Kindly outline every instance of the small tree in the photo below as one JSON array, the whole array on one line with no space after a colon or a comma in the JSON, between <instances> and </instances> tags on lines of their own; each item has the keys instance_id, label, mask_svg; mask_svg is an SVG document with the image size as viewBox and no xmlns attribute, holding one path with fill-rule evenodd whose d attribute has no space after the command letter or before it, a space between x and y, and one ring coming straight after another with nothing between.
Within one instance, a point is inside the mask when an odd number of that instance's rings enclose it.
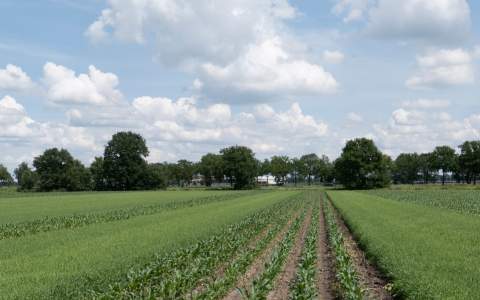
<instances>
[{"instance_id":1,"label":"small tree","mask_svg":"<svg viewBox=\"0 0 480 300\"><path fill-rule=\"evenodd\" d=\"M360 138L358 139L350 140L343 149L341 156L335 161L335 173L340 182L347 188L355 189L385 187L390 183L390 176L387 158L380 152L373 142L374 141L364 138Z\"/></svg>"},{"instance_id":2,"label":"small tree","mask_svg":"<svg viewBox=\"0 0 480 300\"><path fill-rule=\"evenodd\" d=\"M421 168L419 155L416 153L401 153L396 159L394 163L393 177L396 182L407 184L406 183L412 184L418 179Z\"/></svg>"},{"instance_id":3,"label":"small tree","mask_svg":"<svg viewBox=\"0 0 480 300\"><path fill-rule=\"evenodd\" d=\"M455 150L448 146L437 146L432 153L433 165L437 170L442 170L442 185L445 185L446 173L453 171L455 167L456 161L456 157Z\"/></svg>"},{"instance_id":4,"label":"small tree","mask_svg":"<svg viewBox=\"0 0 480 300\"><path fill-rule=\"evenodd\" d=\"M275 179L278 185L286 182L286 177L287 175L290 171L291 166L290 165L290 159L286 156L273 156L270 163L271 167L272 175L275 176Z\"/></svg>"},{"instance_id":5,"label":"small tree","mask_svg":"<svg viewBox=\"0 0 480 300\"><path fill-rule=\"evenodd\" d=\"M220 151L223 161L225 175L229 178L231 185L236 189L241 189L248 188L254 186L255 180L255 176L257 172L256 168L257 166L253 151L247 147L241 146L233 146L231 147L225 148Z\"/></svg>"},{"instance_id":6,"label":"small tree","mask_svg":"<svg viewBox=\"0 0 480 300\"><path fill-rule=\"evenodd\" d=\"M38 175L39 183L38 181L40 191L67 190L72 186L70 176L70 169L74 167L74 160L70 153L64 149L51 148L53 149L48 149L41 155L34 158L33 164Z\"/></svg>"},{"instance_id":7,"label":"small tree","mask_svg":"<svg viewBox=\"0 0 480 300\"><path fill-rule=\"evenodd\" d=\"M217 179L223 178L223 161L221 156L216 154L209 153L203 156L202 157L199 164L199 171L204 177L206 187L207 186L211 186L214 179L220 181Z\"/></svg>"},{"instance_id":8,"label":"small tree","mask_svg":"<svg viewBox=\"0 0 480 300\"><path fill-rule=\"evenodd\" d=\"M22 162L14 171L15 176L17 180L18 186L18 190L21 191L29 191L34 189L37 184L38 179L36 173L31 169L30 168L26 162Z\"/></svg>"},{"instance_id":9,"label":"small tree","mask_svg":"<svg viewBox=\"0 0 480 300\"><path fill-rule=\"evenodd\" d=\"M14 181L11 175L8 171L6 167L1 164L0 165L0 186L6 186L11 185L15 182Z\"/></svg>"},{"instance_id":10,"label":"small tree","mask_svg":"<svg viewBox=\"0 0 480 300\"><path fill-rule=\"evenodd\" d=\"M184 186L189 185L191 182L194 174L195 168L195 166L193 162L186 160L179 160L176 165L176 175L179 185Z\"/></svg>"},{"instance_id":11,"label":"small tree","mask_svg":"<svg viewBox=\"0 0 480 300\"><path fill-rule=\"evenodd\" d=\"M300 159L300 166L301 164L300 173L305 177L307 177L308 183L310 185L311 185L312 177L314 177L316 173L318 175L320 159L319 158L316 154L312 153L311 154L303 155Z\"/></svg>"},{"instance_id":12,"label":"small tree","mask_svg":"<svg viewBox=\"0 0 480 300\"><path fill-rule=\"evenodd\" d=\"M98 191L105 190L106 188L106 182L104 174L103 165L103 161L104 163L103 157L95 157L95 159L94 160L90 166L90 171L92 179L92 185L93 189Z\"/></svg>"}]
</instances>

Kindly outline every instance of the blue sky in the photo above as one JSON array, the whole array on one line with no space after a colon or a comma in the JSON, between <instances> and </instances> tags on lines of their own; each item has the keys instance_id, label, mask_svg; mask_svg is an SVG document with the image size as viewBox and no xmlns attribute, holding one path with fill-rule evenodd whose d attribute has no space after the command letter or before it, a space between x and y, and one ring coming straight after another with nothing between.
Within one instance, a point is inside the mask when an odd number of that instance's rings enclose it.
<instances>
[{"instance_id":1,"label":"blue sky","mask_svg":"<svg viewBox=\"0 0 480 300\"><path fill-rule=\"evenodd\" d=\"M113 133L120 130L133 130L144 135L151 150L150 161L174 161L181 158L196 160L203 154L233 144L251 146L260 158L278 154L297 155L314 152L335 158L346 140L360 136L372 138L382 150L394 156L402 152L427 151L440 144L456 146L465 139L480 139L480 118L478 74L480 57L479 17L480 3L466 0L333 0L329 1L241 0L224 1L124 0L67 0L23 1L5 0L0 3L0 124L1 163L13 168L22 161L29 161L45 149L54 146L66 148L86 163L102 153L103 147Z\"/></svg>"}]
</instances>

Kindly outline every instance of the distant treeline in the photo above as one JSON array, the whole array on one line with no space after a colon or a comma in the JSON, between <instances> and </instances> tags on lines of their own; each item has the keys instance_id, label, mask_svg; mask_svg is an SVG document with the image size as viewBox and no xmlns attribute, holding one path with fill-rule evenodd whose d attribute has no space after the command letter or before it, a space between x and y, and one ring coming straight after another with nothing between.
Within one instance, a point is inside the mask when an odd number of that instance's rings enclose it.
<instances>
[{"instance_id":1,"label":"distant treeline","mask_svg":"<svg viewBox=\"0 0 480 300\"><path fill-rule=\"evenodd\" d=\"M480 171L480 142L468 141L461 145L459 155L452 147L440 146L430 153L402 153L394 160L379 151L371 139L360 138L348 141L343 149L340 157L332 163L326 155L319 157L315 154L307 154L297 158L291 158L287 156L274 156L263 161L257 160L252 150L243 146L233 146L220 150L218 154L210 153L203 156L198 163L180 159L177 163L149 163L145 160L149 154L145 139L138 134L130 132L120 132L115 134L106 146L102 157L96 157L90 166L86 167L66 150L54 148L48 149L41 155L33 159L33 168L23 161L14 171L18 190L25 191L146 190L163 189L169 186L189 186L193 183L208 186L215 184L229 185L236 189L251 188L258 184L258 176L272 176L278 185L289 183L338 183L347 188L374 188L387 186L391 183L434 183L439 177L444 184L448 174L458 182L475 183ZM0 185L11 185L16 183L4 166L0 165Z\"/></svg>"}]
</instances>

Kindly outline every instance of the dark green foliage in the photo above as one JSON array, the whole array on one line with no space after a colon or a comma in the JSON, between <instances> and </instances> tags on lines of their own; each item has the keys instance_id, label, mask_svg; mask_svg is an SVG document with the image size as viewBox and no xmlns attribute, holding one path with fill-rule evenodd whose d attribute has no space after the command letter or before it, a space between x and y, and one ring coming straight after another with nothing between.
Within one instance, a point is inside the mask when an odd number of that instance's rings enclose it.
<instances>
[{"instance_id":1,"label":"dark green foliage","mask_svg":"<svg viewBox=\"0 0 480 300\"><path fill-rule=\"evenodd\" d=\"M290 173L291 169L291 165L290 160L287 156L273 156L270 162L271 174L275 177L275 181L279 184L284 184L286 181L286 176Z\"/></svg>"},{"instance_id":2,"label":"dark green foliage","mask_svg":"<svg viewBox=\"0 0 480 300\"><path fill-rule=\"evenodd\" d=\"M222 155L224 170L225 175L229 178L230 182L235 189L241 189L248 188L254 186L255 181L255 177L257 173L257 164L255 159L252 150L246 147L242 146L233 146L228 148L222 149L220 152Z\"/></svg>"},{"instance_id":3,"label":"dark green foliage","mask_svg":"<svg viewBox=\"0 0 480 300\"><path fill-rule=\"evenodd\" d=\"M0 164L0 187L2 186L6 186L11 185L14 183L13 179L11 175L8 171L6 167Z\"/></svg>"},{"instance_id":4,"label":"dark green foliage","mask_svg":"<svg viewBox=\"0 0 480 300\"><path fill-rule=\"evenodd\" d=\"M456 157L455 150L448 146L437 146L432 153L432 166L438 170L442 170L442 184L445 184L446 173L453 171L456 167L456 161L457 163Z\"/></svg>"},{"instance_id":5,"label":"dark green foliage","mask_svg":"<svg viewBox=\"0 0 480 300\"><path fill-rule=\"evenodd\" d=\"M205 186L211 186L214 180L220 183L223 179L223 161L221 156L216 154L208 153L201 158L199 165L199 172L204 176Z\"/></svg>"},{"instance_id":6,"label":"dark green foliage","mask_svg":"<svg viewBox=\"0 0 480 300\"><path fill-rule=\"evenodd\" d=\"M95 157L95 158L91 165L90 166L90 172L92 177L92 181L93 189L99 191L105 190L106 188L106 183L103 168L103 157Z\"/></svg>"},{"instance_id":7,"label":"dark green foliage","mask_svg":"<svg viewBox=\"0 0 480 300\"><path fill-rule=\"evenodd\" d=\"M40 191L45 191L62 190L73 191L86 190L90 188L90 172L84 167L80 161L74 160L70 153L67 150L63 149L52 148L47 150L41 155L35 158L33 164L38 175L38 187Z\"/></svg>"},{"instance_id":8,"label":"dark green foliage","mask_svg":"<svg viewBox=\"0 0 480 300\"><path fill-rule=\"evenodd\" d=\"M167 173L165 165L161 164L149 164L147 167L143 183L143 188L147 190L151 190L166 189L167 185L168 178L167 177Z\"/></svg>"},{"instance_id":9,"label":"dark green foliage","mask_svg":"<svg viewBox=\"0 0 480 300\"><path fill-rule=\"evenodd\" d=\"M463 178L467 183L471 183L476 184L476 180L480 173L480 141L465 141L460 147L461 152L459 156L458 165L459 172Z\"/></svg>"},{"instance_id":10,"label":"dark green foliage","mask_svg":"<svg viewBox=\"0 0 480 300\"><path fill-rule=\"evenodd\" d=\"M193 162L186 160L179 160L176 165L175 164L173 169L174 173L174 176L179 186L185 186L190 184L192 180L193 176L195 172L195 165Z\"/></svg>"},{"instance_id":11,"label":"dark green foliage","mask_svg":"<svg viewBox=\"0 0 480 300\"><path fill-rule=\"evenodd\" d=\"M300 174L307 178L308 184L310 185L312 181L312 179L317 173L318 175L320 159L319 158L316 154L312 153L312 154L303 155L300 159L299 163L300 165Z\"/></svg>"},{"instance_id":12,"label":"dark green foliage","mask_svg":"<svg viewBox=\"0 0 480 300\"><path fill-rule=\"evenodd\" d=\"M347 188L352 189L373 188L384 187L390 184L389 161L378 149L373 142L374 141L364 138L360 138L354 140L348 141L345 147L343 148L341 156L335 161L335 172L336 178Z\"/></svg>"},{"instance_id":13,"label":"dark green foliage","mask_svg":"<svg viewBox=\"0 0 480 300\"><path fill-rule=\"evenodd\" d=\"M31 169L30 168L26 162L22 162L14 171L15 176L17 180L18 188L19 191L28 191L33 190L36 186L38 182L38 178L36 173Z\"/></svg>"},{"instance_id":14,"label":"dark green foliage","mask_svg":"<svg viewBox=\"0 0 480 300\"><path fill-rule=\"evenodd\" d=\"M396 183L411 184L419 179L419 174L421 169L420 158L417 153L401 153L396 159L394 163L393 178Z\"/></svg>"},{"instance_id":15,"label":"dark green foliage","mask_svg":"<svg viewBox=\"0 0 480 300\"><path fill-rule=\"evenodd\" d=\"M146 143L143 137L138 134L130 132L120 132L113 135L111 140L108 143L104 151L103 172L105 179L106 188L110 190L134 190L142 188L147 167L147 163L145 159L149 153Z\"/></svg>"}]
</instances>

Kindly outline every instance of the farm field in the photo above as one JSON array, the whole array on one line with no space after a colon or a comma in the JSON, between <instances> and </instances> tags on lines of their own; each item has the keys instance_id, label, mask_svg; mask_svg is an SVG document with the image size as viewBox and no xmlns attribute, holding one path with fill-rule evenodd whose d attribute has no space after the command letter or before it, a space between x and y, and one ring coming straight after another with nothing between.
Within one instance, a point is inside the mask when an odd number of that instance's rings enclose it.
<instances>
[{"instance_id":1,"label":"farm field","mask_svg":"<svg viewBox=\"0 0 480 300\"><path fill-rule=\"evenodd\" d=\"M448 207L449 197L462 197L463 191L420 191L395 194L399 191L387 192L367 192L328 191L334 205L339 211L361 245L384 273L391 277L394 292L406 298L417 299L433 298L438 299L473 299L478 297L477 284L480 280L479 266L480 234L476 228L480 228L480 220L478 216L467 213L460 213L449 208L464 212L471 212L471 208L460 206L461 198ZM435 207L434 199L440 199L441 206L448 209ZM393 200L372 195L376 194L401 200ZM466 196L465 202L474 202Z\"/></svg>"}]
</instances>

